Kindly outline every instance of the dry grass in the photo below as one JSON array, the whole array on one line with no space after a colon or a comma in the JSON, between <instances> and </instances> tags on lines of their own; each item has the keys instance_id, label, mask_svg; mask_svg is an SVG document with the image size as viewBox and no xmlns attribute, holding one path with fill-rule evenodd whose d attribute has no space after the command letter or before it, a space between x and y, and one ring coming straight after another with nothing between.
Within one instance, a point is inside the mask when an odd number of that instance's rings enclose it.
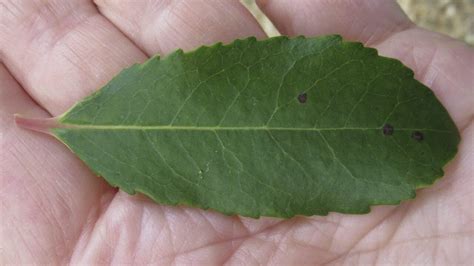
<instances>
[{"instance_id":1,"label":"dry grass","mask_svg":"<svg viewBox=\"0 0 474 266\"><path fill-rule=\"evenodd\" d=\"M472 45L474 44L474 0L398 0L399 3L411 19L419 25L426 28L443 33L464 41Z\"/></svg>"}]
</instances>

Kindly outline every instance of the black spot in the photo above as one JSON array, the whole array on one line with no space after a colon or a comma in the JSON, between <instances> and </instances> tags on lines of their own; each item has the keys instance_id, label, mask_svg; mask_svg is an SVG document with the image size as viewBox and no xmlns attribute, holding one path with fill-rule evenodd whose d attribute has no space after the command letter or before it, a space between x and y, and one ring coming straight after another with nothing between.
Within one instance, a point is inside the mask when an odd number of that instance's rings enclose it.
<instances>
[{"instance_id":1,"label":"black spot","mask_svg":"<svg viewBox=\"0 0 474 266\"><path fill-rule=\"evenodd\" d=\"M417 141L422 141L424 138L424 136L422 132L418 131L414 131L412 134L412 138L416 140Z\"/></svg>"},{"instance_id":2,"label":"black spot","mask_svg":"<svg viewBox=\"0 0 474 266\"><path fill-rule=\"evenodd\" d=\"M299 94L297 98L300 103L305 103L307 100L307 93L303 92L304 93Z\"/></svg>"},{"instance_id":3,"label":"black spot","mask_svg":"<svg viewBox=\"0 0 474 266\"><path fill-rule=\"evenodd\" d=\"M394 131L394 130L393 126L389 124L385 124L383 127L383 131L382 129L384 135L387 136L393 135Z\"/></svg>"}]
</instances>

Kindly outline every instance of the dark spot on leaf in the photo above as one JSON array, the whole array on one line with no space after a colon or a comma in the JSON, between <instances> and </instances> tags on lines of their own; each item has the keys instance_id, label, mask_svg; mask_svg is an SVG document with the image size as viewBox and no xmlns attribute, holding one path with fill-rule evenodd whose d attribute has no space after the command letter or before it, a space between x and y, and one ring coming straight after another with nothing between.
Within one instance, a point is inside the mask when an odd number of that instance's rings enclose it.
<instances>
[{"instance_id":1,"label":"dark spot on leaf","mask_svg":"<svg viewBox=\"0 0 474 266\"><path fill-rule=\"evenodd\" d=\"M307 100L307 93L304 93L304 92L300 94L299 93L298 98L297 96L299 102L301 103L305 103Z\"/></svg>"},{"instance_id":2,"label":"dark spot on leaf","mask_svg":"<svg viewBox=\"0 0 474 266\"><path fill-rule=\"evenodd\" d=\"M394 130L393 126L389 124L385 124L383 127L383 131L382 129L384 135L387 136L393 135Z\"/></svg>"},{"instance_id":3,"label":"dark spot on leaf","mask_svg":"<svg viewBox=\"0 0 474 266\"><path fill-rule=\"evenodd\" d=\"M414 131L412 134L412 138L418 141L422 141L424 138L424 136L422 132L418 131Z\"/></svg>"}]
</instances>

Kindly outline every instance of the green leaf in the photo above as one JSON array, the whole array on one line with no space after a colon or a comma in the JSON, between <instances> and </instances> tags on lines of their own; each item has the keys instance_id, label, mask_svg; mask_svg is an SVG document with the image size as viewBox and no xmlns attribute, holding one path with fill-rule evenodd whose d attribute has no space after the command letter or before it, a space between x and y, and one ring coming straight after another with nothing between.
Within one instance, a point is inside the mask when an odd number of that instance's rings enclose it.
<instances>
[{"instance_id":1,"label":"green leaf","mask_svg":"<svg viewBox=\"0 0 474 266\"><path fill-rule=\"evenodd\" d=\"M371 205L392 204L415 197L415 189L429 185L443 175L443 166L455 155L460 138L456 127L446 111L429 89L413 78L413 72L397 60L378 56L375 49L363 47L360 43L342 41L339 35L313 38L295 38L279 37L258 41L254 38L238 40L228 45L217 44L187 53L179 50L162 59L155 57L140 65L135 65L123 71L96 93L85 99L59 118L57 125L51 131L87 164L91 169L110 183L129 193L142 192L160 204L180 204L215 210L224 213L255 217L264 216L289 217L296 215L325 215L329 212L367 213Z\"/></svg>"}]
</instances>

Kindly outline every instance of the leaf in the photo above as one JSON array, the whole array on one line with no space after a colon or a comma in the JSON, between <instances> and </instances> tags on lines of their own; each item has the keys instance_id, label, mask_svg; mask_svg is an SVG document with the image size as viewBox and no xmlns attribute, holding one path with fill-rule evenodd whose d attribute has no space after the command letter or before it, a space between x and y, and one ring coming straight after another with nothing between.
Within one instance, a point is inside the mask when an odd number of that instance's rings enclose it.
<instances>
[{"instance_id":1,"label":"leaf","mask_svg":"<svg viewBox=\"0 0 474 266\"><path fill-rule=\"evenodd\" d=\"M365 48L360 43L344 42L338 35L314 38L296 38L278 37L256 42L255 38L238 40L228 45L217 44L187 53L179 50L162 59L157 56L140 65L135 65L123 71L100 90L76 105L47 127L95 172L111 184L131 194L141 192L160 203L173 205L180 204L215 210L224 213L255 217L263 216L290 217L297 215L325 215L329 212L354 213L368 213L371 205L392 204L415 197L415 190L429 185L444 174L442 168L455 155L460 138L457 129L446 111L429 89L413 78L413 72L396 60L378 56L375 49Z\"/></svg>"}]
</instances>

